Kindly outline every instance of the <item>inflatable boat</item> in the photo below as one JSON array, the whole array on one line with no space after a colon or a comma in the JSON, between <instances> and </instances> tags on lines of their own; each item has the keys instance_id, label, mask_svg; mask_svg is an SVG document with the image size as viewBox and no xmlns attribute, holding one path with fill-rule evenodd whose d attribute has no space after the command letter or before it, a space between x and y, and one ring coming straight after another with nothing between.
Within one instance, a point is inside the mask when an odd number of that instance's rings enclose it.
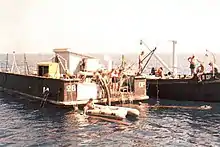
<instances>
[{"instance_id":1,"label":"inflatable boat","mask_svg":"<svg viewBox=\"0 0 220 147\"><path fill-rule=\"evenodd\" d=\"M94 108L96 109L88 110L87 109L86 114L89 115L98 116L110 118L122 120L122 119L126 118L127 112L128 111L122 110L112 110L108 108L104 108L100 109L98 108Z\"/></svg>"},{"instance_id":2,"label":"inflatable boat","mask_svg":"<svg viewBox=\"0 0 220 147\"><path fill-rule=\"evenodd\" d=\"M87 115L91 115L98 116L107 117L115 119L123 119L130 116L133 117L138 117L140 113L139 110L132 108L125 107L109 106L99 105L95 104L94 107L95 105L94 109L90 110L87 110L86 113Z\"/></svg>"}]
</instances>

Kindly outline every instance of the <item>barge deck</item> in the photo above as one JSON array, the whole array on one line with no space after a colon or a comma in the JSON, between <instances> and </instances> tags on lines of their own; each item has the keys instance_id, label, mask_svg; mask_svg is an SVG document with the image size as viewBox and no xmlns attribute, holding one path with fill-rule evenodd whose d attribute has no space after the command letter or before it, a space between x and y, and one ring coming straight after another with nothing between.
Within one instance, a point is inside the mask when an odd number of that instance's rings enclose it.
<instances>
[{"instance_id":1,"label":"barge deck","mask_svg":"<svg viewBox=\"0 0 220 147\"><path fill-rule=\"evenodd\" d=\"M41 62L37 64L37 74L26 74L28 75L13 72L3 71L0 72L0 87L6 92L10 93L14 93L39 100L43 103L46 102L65 107L67 106L74 107L86 104L89 99L93 97L94 103L104 104L108 104L120 102L120 103L140 101L147 100L148 98L146 90L146 80L145 78L130 76L125 73L121 72L121 76L117 78L117 82L112 82L110 74L99 70L99 61L95 58L74 53L70 52L69 49L54 49L55 54L54 61L48 62ZM87 60L83 72L80 67L83 61Z\"/></svg>"}]
</instances>

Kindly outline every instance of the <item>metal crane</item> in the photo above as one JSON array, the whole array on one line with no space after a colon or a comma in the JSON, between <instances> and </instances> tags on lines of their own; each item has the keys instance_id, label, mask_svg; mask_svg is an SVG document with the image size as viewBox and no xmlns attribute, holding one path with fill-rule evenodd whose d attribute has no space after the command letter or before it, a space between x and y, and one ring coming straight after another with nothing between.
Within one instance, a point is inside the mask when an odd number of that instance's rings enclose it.
<instances>
[{"instance_id":1,"label":"metal crane","mask_svg":"<svg viewBox=\"0 0 220 147\"><path fill-rule=\"evenodd\" d=\"M169 72L173 72L172 71L168 66L158 55L154 53L153 56L162 64L164 68L168 70ZM145 45L143 46L147 47L147 48L151 53L152 50L146 45L147 44L142 41L144 40L140 40L140 45Z\"/></svg>"}]
</instances>

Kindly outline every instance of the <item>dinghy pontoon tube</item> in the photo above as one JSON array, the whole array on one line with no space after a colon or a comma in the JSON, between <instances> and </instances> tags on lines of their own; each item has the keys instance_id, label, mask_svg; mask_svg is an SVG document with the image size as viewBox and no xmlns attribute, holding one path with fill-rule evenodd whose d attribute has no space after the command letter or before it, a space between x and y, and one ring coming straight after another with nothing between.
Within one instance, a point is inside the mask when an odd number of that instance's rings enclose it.
<instances>
[{"instance_id":1,"label":"dinghy pontoon tube","mask_svg":"<svg viewBox=\"0 0 220 147\"><path fill-rule=\"evenodd\" d=\"M108 108L104 108L98 109L100 108L94 108L96 109L88 110L87 109L86 114L89 115L98 116L111 118L116 119L122 119L126 118L127 112L126 110L112 110Z\"/></svg>"},{"instance_id":2,"label":"dinghy pontoon tube","mask_svg":"<svg viewBox=\"0 0 220 147\"><path fill-rule=\"evenodd\" d=\"M118 111L120 112L125 111L126 115L124 116L129 116L138 117L140 114L139 110L133 108L125 107L112 106L108 106L100 105L95 104L95 109L100 109L101 110L108 109Z\"/></svg>"}]
</instances>

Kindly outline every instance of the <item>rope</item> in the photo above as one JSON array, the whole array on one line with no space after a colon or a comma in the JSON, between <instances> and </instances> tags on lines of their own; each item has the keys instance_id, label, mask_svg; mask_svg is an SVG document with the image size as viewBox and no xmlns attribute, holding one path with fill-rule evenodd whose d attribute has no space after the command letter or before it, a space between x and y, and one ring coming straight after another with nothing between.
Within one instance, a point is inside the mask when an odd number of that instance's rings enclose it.
<instances>
[{"instance_id":1,"label":"rope","mask_svg":"<svg viewBox=\"0 0 220 147\"><path fill-rule=\"evenodd\" d=\"M101 77L101 75L99 75L99 80L105 93L107 96L108 105L110 106L111 104L111 102L110 97L111 99L110 92L109 87L108 87L106 82L104 78Z\"/></svg>"},{"instance_id":2,"label":"rope","mask_svg":"<svg viewBox=\"0 0 220 147\"><path fill-rule=\"evenodd\" d=\"M56 101L57 103L60 96L61 90L61 88L57 91L56 96Z\"/></svg>"},{"instance_id":3,"label":"rope","mask_svg":"<svg viewBox=\"0 0 220 147\"><path fill-rule=\"evenodd\" d=\"M43 94L43 98L44 98L41 102L40 106L41 108L44 107L45 102L46 102L49 95L49 91L45 91Z\"/></svg>"},{"instance_id":4,"label":"rope","mask_svg":"<svg viewBox=\"0 0 220 147\"><path fill-rule=\"evenodd\" d=\"M156 97L157 100L156 105L159 105L160 104L159 99L159 85L158 80L157 78L157 83L156 88L157 86L157 92L156 90L157 94L157 99Z\"/></svg>"}]
</instances>

